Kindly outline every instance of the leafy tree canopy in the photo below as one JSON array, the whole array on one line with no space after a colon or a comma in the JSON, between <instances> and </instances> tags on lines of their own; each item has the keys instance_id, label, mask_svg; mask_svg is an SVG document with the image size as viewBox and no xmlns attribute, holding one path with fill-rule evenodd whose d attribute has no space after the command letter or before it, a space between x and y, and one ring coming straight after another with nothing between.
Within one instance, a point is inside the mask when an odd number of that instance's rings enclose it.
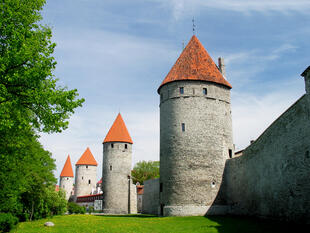
<instances>
[{"instance_id":1,"label":"leafy tree canopy","mask_svg":"<svg viewBox=\"0 0 310 233\"><path fill-rule=\"evenodd\" d=\"M159 161L141 161L137 163L136 163L132 171L131 172L133 182L135 185L138 181L141 184L143 184L145 180L159 178Z\"/></svg>"}]
</instances>

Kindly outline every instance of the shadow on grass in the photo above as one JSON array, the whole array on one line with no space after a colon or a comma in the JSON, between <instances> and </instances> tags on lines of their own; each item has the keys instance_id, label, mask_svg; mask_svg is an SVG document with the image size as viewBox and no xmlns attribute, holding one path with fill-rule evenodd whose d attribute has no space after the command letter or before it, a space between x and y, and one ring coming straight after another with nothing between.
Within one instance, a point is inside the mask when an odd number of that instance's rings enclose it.
<instances>
[{"instance_id":1,"label":"shadow on grass","mask_svg":"<svg viewBox=\"0 0 310 233\"><path fill-rule=\"evenodd\" d=\"M127 217L143 218L150 218L159 217L155 215L141 214L136 214L120 215L116 215L106 214L108 215L103 214L101 215L97 215L95 216L110 217L125 217L129 218Z\"/></svg>"},{"instance_id":2,"label":"shadow on grass","mask_svg":"<svg viewBox=\"0 0 310 233\"><path fill-rule=\"evenodd\" d=\"M220 225L213 227L220 233L282 233L289 232L293 233L298 232L308 232L309 229L307 225L300 225L292 223L268 220L251 217L235 216L204 216Z\"/></svg>"}]
</instances>

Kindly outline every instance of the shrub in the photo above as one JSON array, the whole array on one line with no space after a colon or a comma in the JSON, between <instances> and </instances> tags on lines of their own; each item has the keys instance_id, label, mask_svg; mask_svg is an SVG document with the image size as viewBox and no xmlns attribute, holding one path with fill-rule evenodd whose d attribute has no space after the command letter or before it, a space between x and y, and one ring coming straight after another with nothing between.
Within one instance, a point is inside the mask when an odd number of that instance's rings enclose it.
<instances>
[{"instance_id":1,"label":"shrub","mask_svg":"<svg viewBox=\"0 0 310 233\"><path fill-rule=\"evenodd\" d=\"M71 215L73 213L77 214L81 213L79 214L85 214L86 212L86 208L84 206L80 206L77 204L73 202L68 202L68 211Z\"/></svg>"},{"instance_id":2,"label":"shrub","mask_svg":"<svg viewBox=\"0 0 310 233\"><path fill-rule=\"evenodd\" d=\"M93 206L89 206L88 211L88 213L93 213L94 211L94 207Z\"/></svg>"},{"instance_id":3,"label":"shrub","mask_svg":"<svg viewBox=\"0 0 310 233\"><path fill-rule=\"evenodd\" d=\"M9 232L13 227L15 225L18 223L18 218L13 216L12 214L8 213L0 213L0 232Z\"/></svg>"}]
</instances>

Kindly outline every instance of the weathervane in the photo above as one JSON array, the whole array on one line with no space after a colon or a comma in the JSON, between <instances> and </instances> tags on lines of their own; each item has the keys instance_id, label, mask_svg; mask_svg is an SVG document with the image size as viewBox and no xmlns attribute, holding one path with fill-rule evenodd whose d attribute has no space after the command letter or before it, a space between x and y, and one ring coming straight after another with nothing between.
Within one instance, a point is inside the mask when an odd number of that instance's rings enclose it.
<instances>
[{"instance_id":1,"label":"weathervane","mask_svg":"<svg viewBox=\"0 0 310 233\"><path fill-rule=\"evenodd\" d=\"M193 29L193 35L195 35L195 26L196 28L194 17L193 17L192 21L193 25L191 26L193 26L192 31Z\"/></svg>"}]
</instances>

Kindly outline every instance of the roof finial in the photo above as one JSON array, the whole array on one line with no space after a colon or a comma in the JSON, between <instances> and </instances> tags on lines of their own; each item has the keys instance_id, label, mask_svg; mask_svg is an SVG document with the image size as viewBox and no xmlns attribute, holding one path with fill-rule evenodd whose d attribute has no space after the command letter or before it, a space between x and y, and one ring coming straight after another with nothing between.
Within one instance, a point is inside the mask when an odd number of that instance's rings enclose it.
<instances>
[{"instance_id":1,"label":"roof finial","mask_svg":"<svg viewBox=\"0 0 310 233\"><path fill-rule=\"evenodd\" d=\"M192 24L193 29L192 27L193 33L194 36L195 34L195 27L196 27L194 18L194 16L192 20L193 26Z\"/></svg>"}]
</instances>

